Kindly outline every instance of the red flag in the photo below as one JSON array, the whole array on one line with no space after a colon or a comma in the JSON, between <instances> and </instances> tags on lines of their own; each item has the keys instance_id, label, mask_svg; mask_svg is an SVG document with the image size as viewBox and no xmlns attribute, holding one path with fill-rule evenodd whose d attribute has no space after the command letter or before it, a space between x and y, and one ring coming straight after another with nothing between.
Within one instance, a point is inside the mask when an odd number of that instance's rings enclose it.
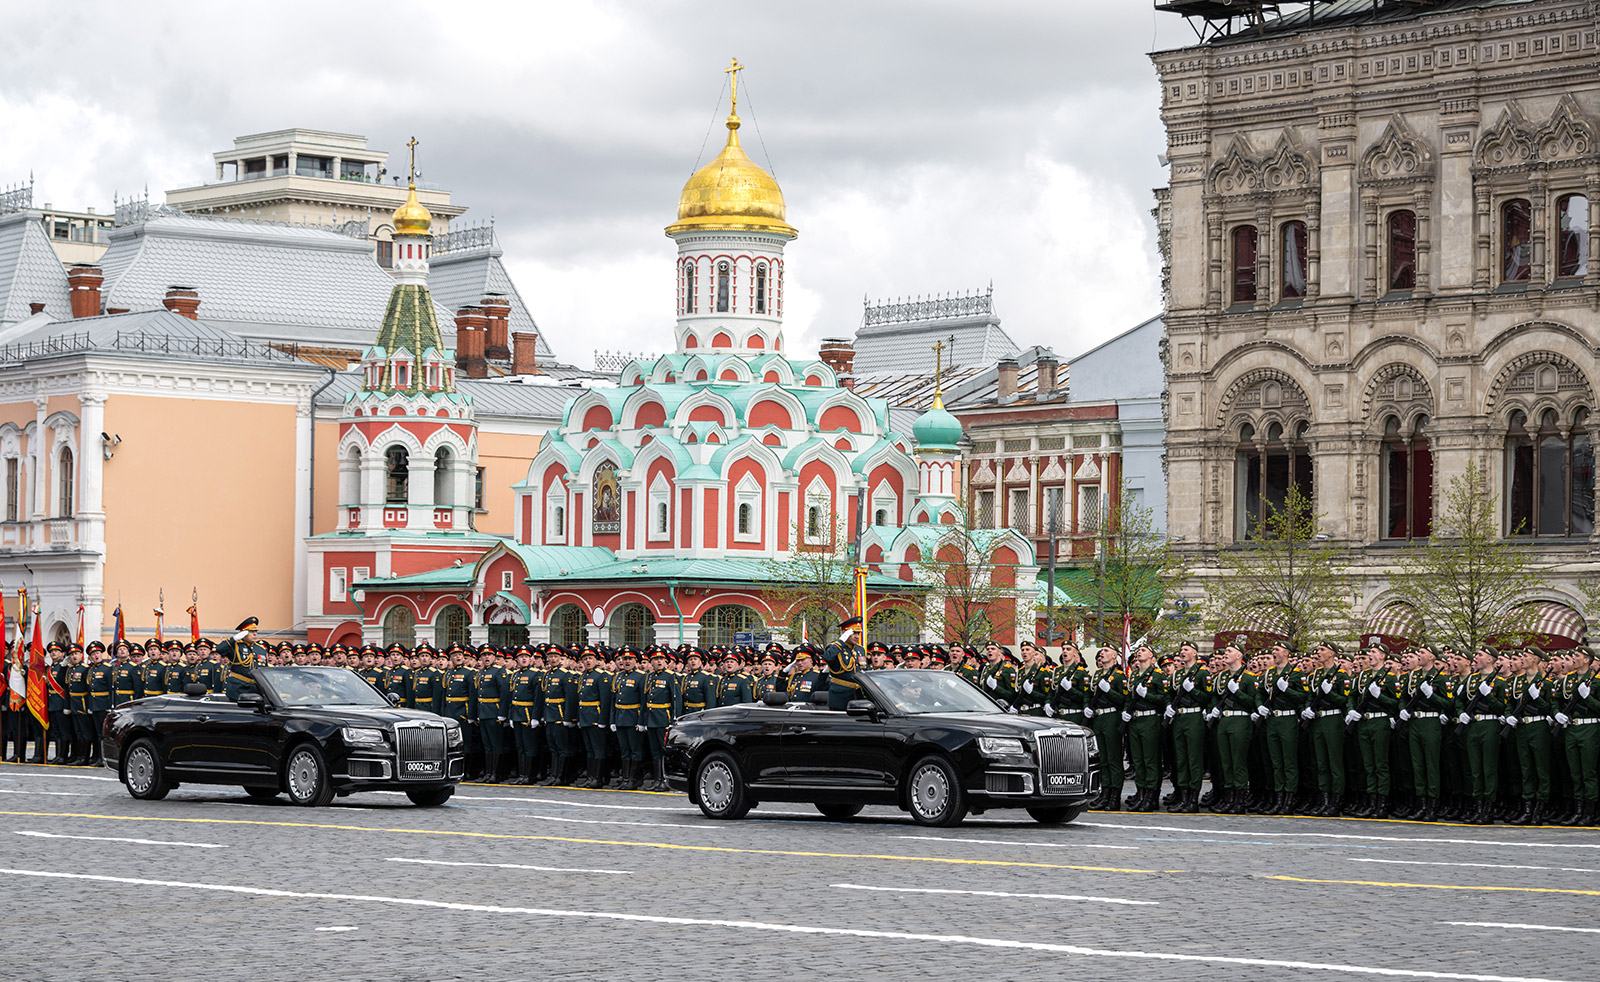
<instances>
[{"instance_id":1,"label":"red flag","mask_svg":"<svg viewBox=\"0 0 1600 982\"><path fill-rule=\"evenodd\" d=\"M190 618L191 642L197 642L200 638L200 628L197 611L197 605L192 604L188 607L188 611Z\"/></svg>"},{"instance_id":2,"label":"red flag","mask_svg":"<svg viewBox=\"0 0 1600 982\"><path fill-rule=\"evenodd\" d=\"M6 619L3 589L0 589L0 664L0 688L0 699L9 693L8 682L12 657L11 648L4 636L4 627ZM20 622L18 628L18 635L22 634ZM14 710L16 706L7 706Z\"/></svg>"},{"instance_id":3,"label":"red flag","mask_svg":"<svg viewBox=\"0 0 1600 982\"><path fill-rule=\"evenodd\" d=\"M47 685L59 691L59 687L45 662L38 612L36 607L33 612L32 640L30 645L27 690L27 707L43 729L47 730L49 725L46 690Z\"/></svg>"}]
</instances>

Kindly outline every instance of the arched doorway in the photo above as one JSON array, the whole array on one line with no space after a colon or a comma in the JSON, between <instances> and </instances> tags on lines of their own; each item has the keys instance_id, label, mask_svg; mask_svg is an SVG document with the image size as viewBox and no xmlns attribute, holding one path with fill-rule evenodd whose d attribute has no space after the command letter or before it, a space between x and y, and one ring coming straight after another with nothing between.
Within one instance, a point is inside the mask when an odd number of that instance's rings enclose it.
<instances>
[{"instance_id":1,"label":"arched doorway","mask_svg":"<svg viewBox=\"0 0 1600 982\"><path fill-rule=\"evenodd\" d=\"M550 639L552 643L565 647L581 646L587 641L587 619L581 609L575 604L564 604L554 611L550 619Z\"/></svg>"},{"instance_id":2,"label":"arched doorway","mask_svg":"<svg viewBox=\"0 0 1600 982\"><path fill-rule=\"evenodd\" d=\"M465 609L452 603L441 611L435 621L435 646L441 649L448 645L457 643L465 645L469 642L469 615Z\"/></svg>"},{"instance_id":3,"label":"arched doorway","mask_svg":"<svg viewBox=\"0 0 1600 982\"><path fill-rule=\"evenodd\" d=\"M403 603L394 605L385 615L383 622L383 644L385 648L397 643L408 648L415 647L415 617L411 609Z\"/></svg>"},{"instance_id":4,"label":"arched doorway","mask_svg":"<svg viewBox=\"0 0 1600 982\"><path fill-rule=\"evenodd\" d=\"M707 611L700 619L699 643L702 648L714 645L731 646L735 644L763 643L766 639L759 636L765 633L763 621L758 612L746 606L730 604L716 606ZM740 637L747 634L748 638Z\"/></svg>"},{"instance_id":5,"label":"arched doorway","mask_svg":"<svg viewBox=\"0 0 1600 982\"><path fill-rule=\"evenodd\" d=\"M613 647L628 645L639 647L654 644L654 631L655 615L649 607L641 603L630 603L620 606L612 616L609 629L609 644Z\"/></svg>"}]
</instances>

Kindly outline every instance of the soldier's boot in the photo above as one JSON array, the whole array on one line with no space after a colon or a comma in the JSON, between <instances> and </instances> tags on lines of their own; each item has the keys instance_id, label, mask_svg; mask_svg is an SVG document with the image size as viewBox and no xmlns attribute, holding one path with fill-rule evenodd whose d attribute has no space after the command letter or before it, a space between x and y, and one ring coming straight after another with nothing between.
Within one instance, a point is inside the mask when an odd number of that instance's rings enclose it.
<instances>
[{"instance_id":1,"label":"soldier's boot","mask_svg":"<svg viewBox=\"0 0 1600 982\"><path fill-rule=\"evenodd\" d=\"M1210 790L1200 798L1200 805L1213 813L1221 814L1225 812L1228 796L1227 790L1213 784Z\"/></svg>"},{"instance_id":2,"label":"soldier's boot","mask_svg":"<svg viewBox=\"0 0 1600 982\"><path fill-rule=\"evenodd\" d=\"M1585 801L1576 823L1580 827L1594 827L1597 822L1597 815L1600 815L1600 801L1592 799Z\"/></svg>"},{"instance_id":3,"label":"soldier's boot","mask_svg":"<svg viewBox=\"0 0 1600 982\"><path fill-rule=\"evenodd\" d=\"M1431 796L1427 796L1422 799L1422 807L1420 812L1417 816L1417 820L1422 822L1431 823L1436 821L1438 817L1438 799Z\"/></svg>"},{"instance_id":4,"label":"soldier's boot","mask_svg":"<svg viewBox=\"0 0 1600 982\"><path fill-rule=\"evenodd\" d=\"M1171 811L1175 805L1179 804L1183 798L1183 791L1175 786L1173 791L1161 797L1161 806Z\"/></svg>"},{"instance_id":5,"label":"soldier's boot","mask_svg":"<svg viewBox=\"0 0 1600 982\"><path fill-rule=\"evenodd\" d=\"M1536 799L1534 803L1534 808L1530 820L1530 824L1537 825L1554 824L1549 822L1550 814L1550 804L1548 800L1542 799Z\"/></svg>"},{"instance_id":6,"label":"soldier's boot","mask_svg":"<svg viewBox=\"0 0 1600 982\"><path fill-rule=\"evenodd\" d=\"M605 757L591 762L590 771L589 786L593 789L601 789L605 786L604 773L607 763Z\"/></svg>"},{"instance_id":7,"label":"soldier's boot","mask_svg":"<svg viewBox=\"0 0 1600 982\"><path fill-rule=\"evenodd\" d=\"M1476 825L1493 825L1495 821L1495 806L1494 800L1488 797L1479 798L1477 808L1470 822Z\"/></svg>"},{"instance_id":8,"label":"soldier's boot","mask_svg":"<svg viewBox=\"0 0 1600 982\"><path fill-rule=\"evenodd\" d=\"M504 782L510 786L519 786L527 783L524 776L525 768L525 755L518 753L516 757L515 773Z\"/></svg>"},{"instance_id":9,"label":"soldier's boot","mask_svg":"<svg viewBox=\"0 0 1600 982\"><path fill-rule=\"evenodd\" d=\"M636 759L629 761L629 775L626 784L628 790L637 791L642 790L644 775L644 760Z\"/></svg>"},{"instance_id":10,"label":"soldier's boot","mask_svg":"<svg viewBox=\"0 0 1600 982\"><path fill-rule=\"evenodd\" d=\"M1532 799L1524 799L1522 805L1514 816L1509 820L1508 824L1519 825L1526 825L1531 824L1534 807L1534 803Z\"/></svg>"},{"instance_id":11,"label":"soldier's boot","mask_svg":"<svg viewBox=\"0 0 1600 982\"><path fill-rule=\"evenodd\" d=\"M535 783L539 786L548 787L558 784L560 779L562 758L552 747L548 754L549 760L546 774Z\"/></svg>"},{"instance_id":12,"label":"soldier's boot","mask_svg":"<svg viewBox=\"0 0 1600 982\"><path fill-rule=\"evenodd\" d=\"M595 789L600 787L599 778L600 761L590 756L586 763L586 773L584 778L577 782L576 786L585 789Z\"/></svg>"},{"instance_id":13,"label":"soldier's boot","mask_svg":"<svg viewBox=\"0 0 1600 982\"><path fill-rule=\"evenodd\" d=\"M1107 788L1100 803L1098 805L1096 810L1116 812L1122 810L1122 801L1120 789L1115 789Z\"/></svg>"},{"instance_id":14,"label":"soldier's boot","mask_svg":"<svg viewBox=\"0 0 1600 982\"><path fill-rule=\"evenodd\" d=\"M1201 811L1200 804L1200 795L1199 790L1193 788L1187 791L1185 810L1185 814L1197 814Z\"/></svg>"},{"instance_id":15,"label":"soldier's boot","mask_svg":"<svg viewBox=\"0 0 1600 982\"><path fill-rule=\"evenodd\" d=\"M1199 808L1211 809L1216 799L1217 790L1214 783L1205 793L1199 796L1198 801Z\"/></svg>"},{"instance_id":16,"label":"soldier's boot","mask_svg":"<svg viewBox=\"0 0 1600 982\"><path fill-rule=\"evenodd\" d=\"M1145 795L1144 789L1137 788L1134 794L1124 799L1123 804L1129 811L1142 811L1143 802Z\"/></svg>"},{"instance_id":17,"label":"soldier's boot","mask_svg":"<svg viewBox=\"0 0 1600 982\"><path fill-rule=\"evenodd\" d=\"M652 779L644 785L644 790L660 792L668 790L664 775L664 759L656 756L652 761Z\"/></svg>"}]
</instances>

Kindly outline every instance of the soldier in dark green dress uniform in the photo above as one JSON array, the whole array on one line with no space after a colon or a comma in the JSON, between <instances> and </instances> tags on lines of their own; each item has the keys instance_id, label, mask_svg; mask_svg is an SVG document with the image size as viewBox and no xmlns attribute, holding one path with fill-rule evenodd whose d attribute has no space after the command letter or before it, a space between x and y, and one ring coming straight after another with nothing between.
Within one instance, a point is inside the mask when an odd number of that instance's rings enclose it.
<instances>
[{"instance_id":1,"label":"soldier in dark green dress uniform","mask_svg":"<svg viewBox=\"0 0 1600 982\"><path fill-rule=\"evenodd\" d=\"M1161 780L1160 755L1161 715L1167 707L1170 679L1157 662L1154 651L1148 644L1140 644L1134 651L1134 675L1128 680L1129 698L1120 716L1129 733L1130 755L1133 765L1136 793L1124 802L1131 812L1157 812Z\"/></svg>"},{"instance_id":2,"label":"soldier in dark green dress uniform","mask_svg":"<svg viewBox=\"0 0 1600 982\"><path fill-rule=\"evenodd\" d=\"M1261 710L1264 721L1266 744L1271 768L1273 798L1267 805L1263 813L1277 815L1292 813L1300 785L1299 762L1300 711L1307 706L1308 696L1304 675L1293 663L1294 652L1286 641L1277 641L1271 647L1272 664L1262 675L1260 684Z\"/></svg>"},{"instance_id":3,"label":"soldier in dark green dress uniform","mask_svg":"<svg viewBox=\"0 0 1600 982\"><path fill-rule=\"evenodd\" d=\"M1508 700L1511 707L1505 723L1514 737L1521 778L1522 807L1510 824L1543 824L1548 816L1552 791L1551 723L1554 710L1554 683L1546 674L1548 654L1537 647L1522 650L1518 656L1519 673L1511 679Z\"/></svg>"},{"instance_id":4,"label":"soldier in dark green dress uniform","mask_svg":"<svg viewBox=\"0 0 1600 982\"><path fill-rule=\"evenodd\" d=\"M71 744L74 738L74 722L72 718L70 700L67 694L67 674L70 667L65 650L59 643L51 642L46 647L48 670L57 685L47 687L48 732L42 739L54 739L54 750L49 762L53 764L64 764L68 762L72 752Z\"/></svg>"},{"instance_id":5,"label":"soldier in dark green dress uniform","mask_svg":"<svg viewBox=\"0 0 1600 982\"><path fill-rule=\"evenodd\" d=\"M1103 646L1097 653L1097 667L1090 679L1090 687L1084 713L1095 733L1100 752L1100 766L1102 782L1102 797L1090 805L1094 810L1120 811L1125 774L1123 764L1123 726L1121 715L1127 700L1126 676L1118 661L1116 650Z\"/></svg>"},{"instance_id":6,"label":"soldier in dark green dress uniform","mask_svg":"<svg viewBox=\"0 0 1600 982\"><path fill-rule=\"evenodd\" d=\"M761 701L767 692L779 691L779 679L777 673L777 655L769 650L761 655L757 662L757 670L753 684L753 691L756 701Z\"/></svg>"},{"instance_id":7,"label":"soldier in dark green dress uniform","mask_svg":"<svg viewBox=\"0 0 1600 982\"><path fill-rule=\"evenodd\" d=\"M67 764L83 764L88 762L91 752L92 732L93 721L90 709L90 696L88 684L89 666L84 663L84 653L80 647L74 644L68 648L67 659L66 687L72 727L71 746Z\"/></svg>"},{"instance_id":8,"label":"soldier in dark green dress uniform","mask_svg":"<svg viewBox=\"0 0 1600 982\"><path fill-rule=\"evenodd\" d=\"M1564 729L1564 750L1576 808L1572 815L1563 820L1564 825L1594 826L1600 817L1600 682L1596 678L1594 655L1586 648L1579 648L1569 654L1570 671L1561 678L1557 691L1555 722Z\"/></svg>"},{"instance_id":9,"label":"soldier in dark green dress uniform","mask_svg":"<svg viewBox=\"0 0 1600 982\"><path fill-rule=\"evenodd\" d=\"M121 705L144 697L142 671L134 655L135 648L125 640L114 643L113 650L117 661L114 676L113 706Z\"/></svg>"},{"instance_id":10,"label":"soldier in dark green dress uniform","mask_svg":"<svg viewBox=\"0 0 1600 982\"><path fill-rule=\"evenodd\" d=\"M1022 641L1021 648L1023 664L1016 677L1015 705L1020 715L1045 716L1045 708L1053 696L1053 671L1043 650L1030 641Z\"/></svg>"},{"instance_id":11,"label":"soldier in dark green dress uniform","mask_svg":"<svg viewBox=\"0 0 1600 982\"><path fill-rule=\"evenodd\" d=\"M1083 661L1080 649L1076 643L1067 640L1062 646L1060 664L1054 676L1052 697L1045 707L1046 716L1085 726L1089 725L1084 709L1092 686L1090 673Z\"/></svg>"},{"instance_id":12,"label":"soldier in dark green dress uniform","mask_svg":"<svg viewBox=\"0 0 1600 982\"><path fill-rule=\"evenodd\" d=\"M438 655L429 644L421 644L416 650L416 667L412 674L408 705L413 708L441 714L443 706L444 673L438 666Z\"/></svg>"},{"instance_id":13,"label":"soldier in dark green dress uniform","mask_svg":"<svg viewBox=\"0 0 1600 982\"><path fill-rule=\"evenodd\" d=\"M1162 715L1171 722L1173 742L1175 798L1169 810L1175 813L1198 814L1200 790L1204 779L1206 726L1203 715L1209 707L1211 682L1208 669L1200 663L1198 646L1192 642L1184 642L1179 647L1172 674L1170 702Z\"/></svg>"},{"instance_id":14,"label":"soldier in dark green dress uniform","mask_svg":"<svg viewBox=\"0 0 1600 982\"><path fill-rule=\"evenodd\" d=\"M602 773L607 753L607 738L610 731L612 704L611 677L601 665L599 654L593 647L586 647L581 654L579 662L578 695L578 733L583 745L586 757L585 776L574 785L580 788L598 788L602 786Z\"/></svg>"},{"instance_id":15,"label":"soldier in dark green dress uniform","mask_svg":"<svg viewBox=\"0 0 1600 982\"><path fill-rule=\"evenodd\" d=\"M167 693L181 695L185 693L186 687L191 678L190 659L185 653L181 642L174 640L164 644L166 670L165 675L167 686Z\"/></svg>"},{"instance_id":16,"label":"soldier in dark green dress uniform","mask_svg":"<svg viewBox=\"0 0 1600 982\"><path fill-rule=\"evenodd\" d=\"M1499 792L1499 770L1502 718L1508 711L1508 688L1506 680L1496 670L1497 653L1489 646L1480 646L1474 654L1472 670L1458 688L1455 699L1458 726L1465 727L1465 745L1475 807L1472 814L1465 819L1470 824L1493 824L1495 807Z\"/></svg>"},{"instance_id":17,"label":"soldier in dark green dress uniform","mask_svg":"<svg viewBox=\"0 0 1600 982\"><path fill-rule=\"evenodd\" d=\"M682 654L685 664L685 671L681 683L685 714L697 712L716 707L719 681L716 674L705 669L705 653L699 648L688 648Z\"/></svg>"},{"instance_id":18,"label":"soldier in dark green dress uniform","mask_svg":"<svg viewBox=\"0 0 1600 982\"><path fill-rule=\"evenodd\" d=\"M1340 650L1336 643L1325 640L1319 642L1314 652L1314 666L1306 678L1308 701L1299 713L1308 731L1320 800L1313 814L1326 818L1341 814L1346 789L1345 748L1346 733L1344 717L1349 708L1350 680L1339 661Z\"/></svg>"},{"instance_id":19,"label":"soldier in dark green dress uniform","mask_svg":"<svg viewBox=\"0 0 1600 982\"><path fill-rule=\"evenodd\" d=\"M1017 670L1013 656L1005 647L991 640L985 644L986 663L981 670L977 681L987 692L1009 712L1016 712L1015 702L1017 685Z\"/></svg>"},{"instance_id":20,"label":"soldier in dark green dress uniform","mask_svg":"<svg viewBox=\"0 0 1600 982\"><path fill-rule=\"evenodd\" d=\"M1213 811L1226 814L1246 814L1248 803L1248 754L1252 731L1251 718L1260 704L1258 678L1243 667L1243 651L1236 643L1224 646L1222 661L1223 670L1212 675L1211 710L1205 715L1217 724L1217 740L1223 792L1213 803Z\"/></svg>"},{"instance_id":21,"label":"soldier in dark green dress uniform","mask_svg":"<svg viewBox=\"0 0 1600 982\"><path fill-rule=\"evenodd\" d=\"M406 664L407 655L399 655L386 670L383 682L383 688L387 695L399 697L398 705L405 708L415 708L414 697L412 691L414 670Z\"/></svg>"},{"instance_id":22,"label":"soldier in dark green dress uniform","mask_svg":"<svg viewBox=\"0 0 1600 982\"><path fill-rule=\"evenodd\" d=\"M481 655L476 673L476 718L482 750L482 760L478 774L479 778L489 783L499 783L505 776L503 727L511 713L511 689L507 674L494 653Z\"/></svg>"},{"instance_id":23,"label":"soldier in dark green dress uniform","mask_svg":"<svg viewBox=\"0 0 1600 982\"><path fill-rule=\"evenodd\" d=\"M545 712L543 729L546 737L550 760L549 773L546 779L537 783L546 786L564 785L569 779L569 769L576 758L576 751L570 744L576 740L577 688L577 675L570 669L573 663L569 655L561 649L553 647L548 655L544 681L543 699Z\"/></svg>"},{"instance_id":24,"label":"soldier in dark green dress uniform","mask_svg":"<svg viewBox=\"0 0 1600 982\"><path fill-rule=\"evenodd\" d=\"M638 668L638 652L628 645L618 655L618 669L612 679L612 712L610 726L617 736L621 758L621 788L637 791L641 786L647 726L645 705L649 675ZM694 711L705 708L705 702L709 697L707 687L716 683L700 679L694 683L702 704ZM694 661L699 662L699 655L693 655Z\"/></svg>"},{"instance_id":25,"label":"soldier in dark green dress uniform","mask_svg":"<svg viewBox=\"0 0 1600 982\"><path fill-rule=\"evenodd\" d=\"M811 695L822 676L815 668L815 659L819 653L815 646L808 642L804 642L795 649L792 663L784 670L782 682L791 702L807 703L811 702Z\"/></svg>"},{"instance_id":26,"label":"soldier in dark green dress uniform","mask_svg":"<svg viewBox=\"0 0 1600 982\"><path fill-rule=\"evenodd\" d=\"M858 698L861 692L858 674L864 667L865 651L855 639L863 622L861 617L853 616L842 622L839 627L841 633L838 640L827 645L824 650L824 662L829 672L829 699L828 706L830 710L844 710L850 700Z\"/></svg>"},{"instance_id":27,"label":"soldier in dark green dress uniform","mask_svg":"<svg viewBox=\"0 0 1600 982\"><path fill-rule=\"evenodd\" d=\"M735 654L727 652L721 662L723 670L718 685L717 706L737 705L754 701L753 687L749 678L739 670L739 661Z\"/></svg>"},{"instance_id":28,"label":"soldier in dark green dress uniform","mask_svg":"<svg viewBox=\"0 0 1600 982\"><path fill-rule=\"evenodd\" d=\"M195 644L197 660L192 676L192 680L206 686L208 694L224 692L226 683L224 670L215 653L215 647L209 639L203 637Z\"/></svg>"},{"instance_id":29,"label":"soldier in dark green dress uniform","mask_svg":"<svg viewBox=\"0 0 1600 982\"><path fill-rule=\"evenodd\" d=\"M477 727L478 714L477 697L478 690L475 670L466 665L466 652L460 645L452 644L449 649L450 667L443 672L440 716L459 722L463 732L463 749L467 754L469 774L477 775L473 768L474 762L481 761L481 748L479 743Z\"/></svg>"},{"instance_id":30,"label":"soldier in dark green dress uniform","mask_svg":"<svg viewBox=\"0 0 1600 982\"><path fill-rule=\"evenodd\" d=\"M505 783L515 785L527 785L533 782L536 748L535 735L537 731L535 720L542 720L541 692L542 688L541 672L534 666L534 653L526 647L519 647L515 653L516 663L509 679L511 690L511 706L510 719L517 764L517 775Z\"/></svg>"},{"instance_id":31,"label":"soldier in dark green dress uniform","mask_svg":"<svg viewBox=\"0 0 1600 982\"><path fill-rule=\"evenodd\" d=\"M89 766L98 766L102 763L101 740L105 715L113 705L116 670L103 643L95 639L86 647L90 664L88 672L89 706L91 721L91 731L89 741Z\"/></svg>"},{"instance_id":32,"label":"soldier in dark green dress uniform","mask_svg":"<svg viewBox=\"0 0 1600 982\"><path fill-rule=\"evenodd\" d=\"M237 701L240 694L260 692L255 683L254 670L257 665L263 663L266 648L257 641L259 618L249 617L238 626L234 635L223 640L217 647L217 655L227 666L226 696L231 701Z\"/></svg>"},{"instance_id":33,"label":"soldier in dark green dress uniform","mask_svg":"<svg viewBox=\"0 0 1600 982\"><path fill-rule=\"evenodd\" d=\"M645 691L646 750L649 756L652 769L652 779L643 789L653 791L666 791L664 768L665 732L672 722L682 715L681 690L677 676L667 668L672 655L665 648L658 648L651 656Z\"/></svg>"}]
</instances>

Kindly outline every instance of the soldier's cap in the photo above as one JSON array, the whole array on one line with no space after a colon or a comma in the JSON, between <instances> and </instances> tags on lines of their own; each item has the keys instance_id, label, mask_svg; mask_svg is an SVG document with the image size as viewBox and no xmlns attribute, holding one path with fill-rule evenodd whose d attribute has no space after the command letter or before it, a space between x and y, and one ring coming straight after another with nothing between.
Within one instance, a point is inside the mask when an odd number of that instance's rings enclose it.
<instances>
[{"instance_id":1,"label":"soldier's cap","mask_svg":"<svg viewBox=\"0 0 1600 982\"><path fill-rule=\"evenodd\" d=\"M113 652L125 649L131 651L136 647L130 643L127 639L120 639L115 641L112 647Z\"/></svg>"},{"instance_id":2,"label":"soldier's cap","mask_svg":"<svg viewBox=\"0 0 1600 982\"><path fill-rule=\"evenodd\" d=\"M1389 647L1382 641L1374 636L1365 646L1363 650L1369 652L1375 649L1388 657L1391 653Z\"/></svg>"},{"instance_id":3,"label":"soldier's cap","mask_svg":"<svg viewBox=\"0 0 1600 982\"><path fill-rule=\"evenodd\" d=\"M153 648L159 650L160 646L160 642L155 637L147 640L144 644L146 650Z\"/></svg>"},{"instance_id":4,"label":"soldier's cap","mask_svg":"<svg viewBox=\"0 0 1600 982\"><path fill-rule=\"evenodd\" d=\"M839 623L839 630L842 631L854 627L860 627L863 623L863 619L859 616L852 616Z\"/></svg>"},{"instance_id":5,"label":"soldier's cap","mask_svg":"<svg viewBox=\"0 0 1600 982\"><path fill-rule=\"evenodd\" d=\"M1327 648L1336 654L1341 654L1342 650L1338 643L1330 639L1324 638L1317 643L1317 647L1323 647Z\"/></svg>"},{"instance_id":6,"label":"soldier's cap","mask_svg":"<svg viewBox=\"0 0 1600 982\"><path fill-rule=\"evenodd\" d=\"M637 648L630 644L625 644L618 650L617 655L620 657L637 657L639 653Z\"/></svg>"},{"instance_id":7,"label":"soldier's cap","mask_svg":"<svg viewBox=\"0 0 1600 982\"><path fill-rule=\"evenodd\" d=\"M280 642L275 646L274 650L279 653L288 652L292 652L292 646L291 642L285 640Z\"/></svg>"},{"instance_id":8,"label":"soldier's cap","mask_svg":"<svg viewBox=\"0 0 1600 982\"><path fill-rule=\"evenodd\" d=\"M886 652L890 649L881 641L873 640L866 645L865 650L870 653L879 652Z\"/></svg>"},{"instance_id":9,"label":"soldier's cap","mask_svg":"<svg viewBox=\"0 0 1600 982\"><path fill-rule=\"evenodd\" d=\"M206 637L201 637L195 642L196 646L211 649L215 649L215 643L210 639ZM321 650L319 646L314 645L310 646L315 650Z\"/></svg>"},{"instance_id":10,"label":"soldier's cap","mask_svg":"<svg viewBox=\"0 0 1600 982\"><path fill-rule=\"evenodd\" d=\"M524 644L518 646L515 651L515 655L518 657L532 656L534 652L528 645Z\"/></svg>"},{"instance_id":11,"label":"soldier's cap","mask_svg":"<svg viewBox=\"0 0 1600 982\"><path fill-rule=\"evenodd\" d=\"M1281 648L1291 654L1295 653L1295 649L1292 643L1286 639L1277 639L1271 644L1271 649Z\"/></svg>"},{"instance_id":12,"label":"soldier's cap","mask_svg":"<svg viewBox=\"0 0 1600 982\"><path fill-rule=\"evenodd\" d=\"M167 651L182 651L184 646L182 642L174 639L166 642L163 648ZM287 645L280 645L278 650L282 650Z\"/></svg>"},{"instance_id":13,"label":"soldier's cap","mask_svg":"<svg viewBox=\"0 0 1600 982\"><path fill-rule=\"evenodd\" d=\"M238 631L258 630L260 622L258 617L250 616L241 621L235 630Z\"/></svg>"},{"instance_id":14,"label":"soldier's cap","mask_svg":"<svg viewBox=\"0 0 1600 982\"><path fill-rule=\"evenodd\" d=\"M793 653L796 660L800 658L811 658L821 653L819 647L813 643L807 641L798 646Z\"/></svg>"},{"instance_id":15,"label":"soldier's cap","mask_svg":"<svg viewBox=\"0 0 1600 982\"><path fill-rule=\"evenodd\" d=\"M947 658L943 653L935 652L928 656L932 664L943 665L947 664Z\"/></svg>"},{"instance_id":16,"label":"soldier's cap","mask_svg":"<svg viewBox=\"0 0 1600 982\"><path fill-rule=\"evenodd\" d=\"M100 640L94 640L89 642L86 649L88 653L93 654L101 653L106 650L105 646Z\"/></svg>"},{"instance_id":17,"label":"soldier's cap","mask_svg":"<svg viewBox=\"0 0 1600 982\"><path fill-rule=\"evenodd\" d=\"M885 649L880 645L877 646L877 650L885 650L892 656L904 656L906 653L906 646L897 644ZM869 646L868 650L874 650L872 646Z\"/></svg>"},{"instance_id":18,"label":"soldier's cap","mask_svg":"<svg viewBox=\"0 0 1600 982\"><path fill-rule=\"evenodd\" d=\"M786 650L783 644L774 640L767 643L764 649L765 651L781 653L785 653Z\"/></svg>"},{"instance_id":19,"label":"soldier's cap","mask_svg":"<svg viewBox=\"0 0 1600 982\"><path fill-rule=\"evenodd\" d=\"M768 663L776 665L778 661L776 654L770 651L766 651L759 657L759 662L764 664Z\"/></svg>"}]
</instances>

